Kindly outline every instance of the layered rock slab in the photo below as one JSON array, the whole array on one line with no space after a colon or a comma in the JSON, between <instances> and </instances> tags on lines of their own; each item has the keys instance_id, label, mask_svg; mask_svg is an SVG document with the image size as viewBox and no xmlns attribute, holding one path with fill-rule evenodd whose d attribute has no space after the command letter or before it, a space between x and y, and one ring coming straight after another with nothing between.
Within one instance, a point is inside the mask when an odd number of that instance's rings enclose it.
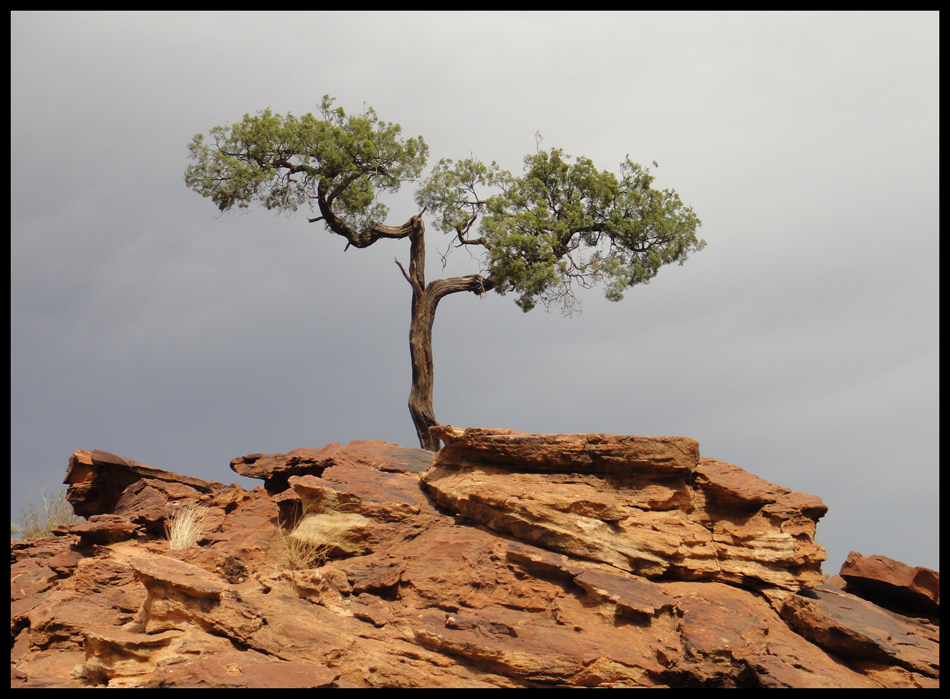
<instances>
[{"instance_id":1,"label":"layered rock slab","mask_svg":"<svg viewBox=\"0 0 950 699\"><path fill-rule=\"evenodd\" d=\"M231 469L242 476L263 480L265 489L271 493L278 493L288 488L288 481L291 476L321 476L324 470L333 466L362 468L370 467L383 472L412 473L421 473L432 465L433 453L424 450L407 448L377 440L357 440L345 445L335 442L320 448L301 448L278 454L251 454L233 459L230 464Z\"/></svg>"},{"instance_id":2,"label":"layered rock slab","mask_svg":"<svg viewBox=\"0 0 950 699\"><path fill-rule=\"evenodd\" d=\"M468 429L440 426L430 431L446 444L421 480L438 503L468 518L532 544L574 556L604 562L622 570L649 577L718 581L736 585L763 584L795 591L820 584L824 549L814 541L816 522L828 510L819 498L774 485L725 462L700 458L697 440L680 437L644 437L599 434L537 435L504 430Z\"/></svg>"},{"instance_id":3,"label":"layered rock slab","mask_svg":"<svg viewBox=\"0 0 950 699\"><path fill-rule=\"evenodd\" d=\"M172 497L193 497L211 493L228 487L223 484L181 475L154 467L101 450L75 450L70 458L64 483L68 486L66 498L73 507L75 514L84 517L105 514L122 514L122 509L131 509L128 501L136 499L137 492L129 491L129 487L144 481L144 485L151 484L156 490L171 489L176 492ZM124 496L127 502L120 502Z\"/></svg>"},{"instance_id":4,"label":"layered rock slab","mask_svg":"<svg viewBox=\"0 0 950 699\"><path fill-rule=\"evenodd\" d=\"M462 430L447 424L430 428L430 433L443 442L450 451L439 450L435 463L464 461L499 466L516 465L519 470L530 472L628 473L632 468L641 473L684 474L694 468L699 457L699 445L695 439L684 437L643 437L631 435L613 435L597 433L535 434L504 429L467 428Z\"/></svg>"},{"instance_id":5,"label":"layered rock slab","mask_svg":"<svg viewBox=\"0 0 950 699\"><path fill-rule=\"evenodd\" d=\"M779 611L791 628L807 639L838 656L871 663L894 664L917 677L926 680L919 685L928 686L926 679L939 677L939 628L924 619L915 619L891 612L871 602L826 585L817 588L786 598Z\"/></svg>"}]
</instances>

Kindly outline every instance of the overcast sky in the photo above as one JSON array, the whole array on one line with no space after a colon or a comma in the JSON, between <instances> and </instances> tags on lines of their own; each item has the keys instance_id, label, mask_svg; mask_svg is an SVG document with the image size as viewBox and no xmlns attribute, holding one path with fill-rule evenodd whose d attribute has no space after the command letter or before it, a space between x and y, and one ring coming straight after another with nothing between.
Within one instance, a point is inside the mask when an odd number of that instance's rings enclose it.
<instances>
[{"instance_id":1,"label":"overcast sky","mask_svg":"<svg viewBox=\"0 0 950 699\"><path fill-rule=\"evenodd\" d=\"M12 513L60 484L73 449L101 449L172 471L250 488L259 484L228 469L232 458L365 438L418 447L406 404L410 385L408 338L410 289L393 259L408 263L408 240L381 241L367 250L352 249L301 211L288 218L260 209L225 215L182 183L191 137L265 108L302 116L329 93L350 113L368 107L430 145L429 163L472 156L518 173L539 131L544 143L614 170L626 155L645 165L658 161L656 187L675 189L700 217L707 248L611 304L600 287L582 294L583 313L570 318L540 308L523 315L511 296L458 294L442 300L434 328L436 419L445 424L537 431L694 436L703 455L727 461L770 481L822 497L830 510L817 529L834 574L851 549L938 569L938 15L929 14L119 14L12 13ZM429 224L428 278L478 272L478 261L456 249L443 273L439 253L448 241ZM416 213L411 183L386 202L394 225Z\"/></svg>"}]
</instances>

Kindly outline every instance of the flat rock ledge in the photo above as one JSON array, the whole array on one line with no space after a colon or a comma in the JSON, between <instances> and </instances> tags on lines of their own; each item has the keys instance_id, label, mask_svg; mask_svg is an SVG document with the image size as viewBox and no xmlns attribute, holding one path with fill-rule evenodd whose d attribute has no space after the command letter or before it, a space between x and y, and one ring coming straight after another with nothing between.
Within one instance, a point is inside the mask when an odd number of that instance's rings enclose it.
<instances>
[{"instance_id":1,"label":"flat rock ledge","mask_svg":"<svg viewBox=\"0 0 950 699\"><path fill-rule=\"evenodd\" d=\"M279 493L289 487L289 477L311 475L320 476L325 469L333 467L343 467L370 468L385 472L410 473L422 473L432 465L433 453L424 450L407 448L377 440L356 440L347 445L332 443L320 448L301 448L280 454L251 454L233 459L230 464L231 469L242 476L263 480L265 489L272 493Z\"/></svg>"},{"instance_id":2,"label":"flat rock ledge","mask_svg":"<svg viewBox=\"0 0 950 699\"><path fill-rule=\"evenodd\" d=\"M447 425L429 428L445 445L421 480L437 503L465 517L531 544L579 558L606 563L619 569L650 578L715 581L747 587L761 584L796 591L822 584L821 562L826 559L824 548L815 542L816 523L828 510L819 498L769 483L733 465L699 456L699 443L693 438L590 434L531 434L502 429L458 428Z\"/></svg>"}]
</instances>

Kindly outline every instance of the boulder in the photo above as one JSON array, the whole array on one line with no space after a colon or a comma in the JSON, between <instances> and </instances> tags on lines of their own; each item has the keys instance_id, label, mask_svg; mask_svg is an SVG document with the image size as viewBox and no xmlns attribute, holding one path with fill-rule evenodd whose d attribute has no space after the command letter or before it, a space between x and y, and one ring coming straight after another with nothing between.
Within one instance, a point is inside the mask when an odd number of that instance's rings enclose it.
<instances>
[{"instance_id":1,"label":"boulder","mask_svg":"<svg viewBox=\"0 0 950 699\"><path fill-rule=\"evenodd\" d=\"M846 590L880 605L939 618L939 573L924 567L912 567L881 555L864 556L851 550L838 575L846 582Z\"/></svg>"},{"instance_id":2,"label":"boulder","mask_svg":"<svg viewBox=\"0 0 950 699\"><path fill-rule=\"evenodd\" d=\"M102 545L132 539L144 533L144 528L133 523L128 517L114 514L91 515L86 522L74 525L69 528L70 533L78 535L81 542L86 546L95 545Z\"/></svg>"},{"instance_id":3,"label":"boulder","mask_svg":"<svg viewBox=\"0 0 950 699\"><path fill-rule=\"evenodd\" d=\"M827 585L807 586L787 562L795 546L812 545L814 518L825 512L820 500L768 483L728 464L700 458L691 440L595 436L585 448L575 434L525 440L525 465L519 466L499 444L520 448L516 433L505 431L488 450L476 445L469 454L491 455L489 462L452 462L451 439L467 439L453 430L431 469L421 480L419 451L376 442L324 448L337 455L310 473L267 476L271 489L286 477L285 491L207 485L123 460L127 486L113 495L76 500L124 510L96 513L89 521L57 530L58 536L11 543L11 685L21 687L925 687L939 683L939 625L926 618L903 615ZM209 511L208 527L189 549L174 550L154 528L148 488L165 497L167 507L199 505ZM293 567L287 548L306 515L314 515L309 534L338 526L352 535L309 567ZM657 560L656 567L628 565L630 550ZM746 564L728 560L744 551Z\"/></svg>"}]
</instances>

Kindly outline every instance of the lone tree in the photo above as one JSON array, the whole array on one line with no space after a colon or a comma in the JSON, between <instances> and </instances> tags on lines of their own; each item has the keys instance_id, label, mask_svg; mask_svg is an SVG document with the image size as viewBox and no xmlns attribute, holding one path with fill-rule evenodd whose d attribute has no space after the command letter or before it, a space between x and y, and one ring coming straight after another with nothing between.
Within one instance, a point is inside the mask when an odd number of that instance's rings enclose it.
<instances>
[{"instance_id":1,"label":"lone tree","mask_svg":"<svg viewBox=\"0 0 950 699\"><path fill-rule=\"evenodd\" d=\"M209 143L198 133L189 146L193 162L185 171L185 184L226 211L258 202L268 209L291 212L304 203L320 213L308 222L322 222L329 231L347 239L347 247L366 248L382 239L410 239L409 269L395 261L412 290L410 333L412 383L408 405L422 449L437 451L440 444L428 432L434 426L432 328L437 306L443 297L459 292L517 294L516 303L526 313L539 302L560 304L567 314L577 307L573 286L588 288L603 280L608 300L619 301L628 287L650 281L664 264L683 261L706 245L694 235L701 222L673 190L653 190L650 172L626 157L617 174L597 170L592 161L582 156L572 161L561 149L541 150L525 158L521 177L473 159L441 160L421 182L414 198L422 211L400 226L385 225L387 208L377 200L379 192L397 191L404 182L417 180L425 167L428 149L422 137L402 139L400 125L380 121L371 107L358 116L348 115L324 95L317 117L273 114L269 108L232 125L211 128ZM454 247L483 248L480 273L425 282L425 227L422 216L428 211L436 228L452 237Z\"/></svg>"}]
</instances>

